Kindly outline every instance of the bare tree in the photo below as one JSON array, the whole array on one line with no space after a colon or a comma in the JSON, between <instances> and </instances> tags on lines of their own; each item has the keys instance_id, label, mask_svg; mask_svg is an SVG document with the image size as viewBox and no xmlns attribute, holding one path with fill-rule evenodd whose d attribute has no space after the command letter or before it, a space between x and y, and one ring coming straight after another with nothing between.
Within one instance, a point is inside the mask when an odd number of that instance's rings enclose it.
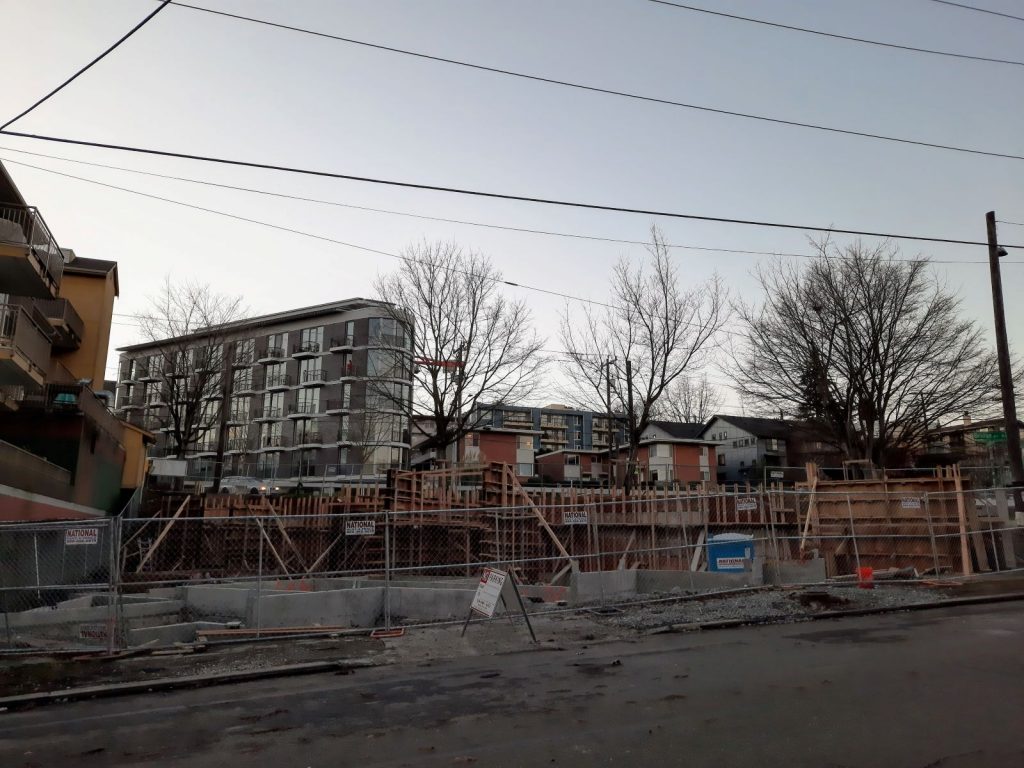
<instances>
[{"instance_id":1,"label":"bare tree","mask_svg":"<svg viewBox=\"0 0 1024 768\"><path fill-rule=\"evenodd\" d=\"M225 358L225 346L230 334L223 326L241 319L245 313L241 298L215 293L208 286L192 281L174 283L167 277L159 293L151 298L149 311L140 315L141 332L146 341L161 343L157 352L149 361L150 374L157 379L151 386L165 405L160 411L159 419L175 456L180 458L214 438L221 419L221 408L226 407L221 398L226 372L231 370Z\"/></svg>"},{"instance_id":2,"label":"bare tree","mask_svg":"<svg viewBox=\"0 0 1024 768\"><path fill-rule=\"evenodd\" d=\"M655 418L691 423L705 423L721 408L724 401L720 391L709 382L705 374L698 377L681 377L666 388L662 396L653 409Z\"/></svg>"},{"instance_id":3,"label":"bare tree","mask_svg":"<svg viewBox=\"0 0 1024 768\"><path fill-rule=\"evenodd\" d=\"M392 319L412 337L415 385L411 405L414 415L427 415L434 430L419 430L424 437L422 450L441 450L456 442L482 418L479 406L517 402L529 397L538 385L544 359L540 353L543 343L531 327L531 315L523 302L510 300L500 293L501 274L486 257L450 242L423 242L406 250L402 264L396 272L379 278L375 287L380 298L391 305Z\"/></svg>"},{"instance_id":4,"label":"bare tree","mask_svg":"<svg viewBox=\"0 0 1024 768\"><path fill-rule=\"evenodd\" d=\"M668 389L687 374L706 365L728 316L727 294L717 276L688 288L680 288L678 271L660 230L652 226L647 263L634 264L628 257L621 258L611 275L611 298L608 307L600 311L588 307L575 316L567 306L561 322L561 338L568 360L562 365L570 390L567 395L582 406L595 410L625 412L630 464L635 463L640 436L656 413L659 402ZM632 370L631 382L627 374L627 360ZM609 384L612 402L608 402Z\"/></svg>"},{"instance_id":5,"label":"bare tree","mask_svg":"<svg viewBox=\"0 0 1024 768\"><path fill-rule=\"evenodd\" d=\"M870 460L880 467L903 459L906 451L921 443L928 425L992 408L996 364L977 324L961 316L960 299L940 282L926 260L900 261L898 248L886 242L871 248L860 241L841 249L826 240L816 244L819 257L802 268L787 266L780 261L756 271L764 296L760 307L743 305L738 310L747 332L736 357L741 393L748 402L773 413L781 408L818 424L851 458Z\"/></svg>"}]
</instances>

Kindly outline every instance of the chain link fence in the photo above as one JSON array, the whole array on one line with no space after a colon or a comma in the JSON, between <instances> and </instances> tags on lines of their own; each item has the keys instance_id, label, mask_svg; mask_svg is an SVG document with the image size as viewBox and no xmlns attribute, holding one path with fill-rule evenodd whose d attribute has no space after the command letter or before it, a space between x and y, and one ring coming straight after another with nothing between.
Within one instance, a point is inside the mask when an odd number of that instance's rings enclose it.
<instances>
[{"instance_id":1,"label":"chain link fence","mask_svg":"<svg viewBox=\"0 0 1024 768\"><path fill-rule=\"evenodd\" d=\"M433 488L434 498L453 502L420 509L388 510L386 496L349 497L365 509L341 512L338 500L325 497L292 500L226 496L184 499L154 517L123 517L87 522L2 525L0 535L0 650L111 650L215 640L273 637L465 621L485 567L511 574L530 614L590 610L777 583L813 584L897 580L911 583L961 579L972 574L1013 572L1024 568L1024 510L1014 509L1012 492L999 488L947 493L824 493L810 489L754 488L736 492L637 492L634 497L538 495L485 503L487 482L473 488ZM499 605L496 616L519 608Z\"/></svg>"}]
</instances>

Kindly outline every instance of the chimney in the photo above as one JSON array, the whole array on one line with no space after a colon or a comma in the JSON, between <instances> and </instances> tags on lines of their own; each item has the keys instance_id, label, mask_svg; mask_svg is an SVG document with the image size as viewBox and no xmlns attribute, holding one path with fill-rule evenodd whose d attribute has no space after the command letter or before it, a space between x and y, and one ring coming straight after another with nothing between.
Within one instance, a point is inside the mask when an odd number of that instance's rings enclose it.
<instances>
[{"instance_id":1,"label":"chimney","mask_svg":"<svg viewBox=\"0 0 1024 768\"><path fill-rule=\"evenodd\" d=\"M972 424L971 419L969 412L965 412L963 416L963 426L968 427Z\"/></svg>"}]
</instances>

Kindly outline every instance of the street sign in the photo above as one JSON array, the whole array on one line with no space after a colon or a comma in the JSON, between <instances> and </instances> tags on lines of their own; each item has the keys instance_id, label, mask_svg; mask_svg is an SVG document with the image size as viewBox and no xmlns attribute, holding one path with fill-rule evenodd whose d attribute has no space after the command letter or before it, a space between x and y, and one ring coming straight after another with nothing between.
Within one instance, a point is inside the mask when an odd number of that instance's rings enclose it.
<instances>
[{"instance_id":1,"label":"street sign","mask_svg":"<svg viewBox=\"0 0 1024 768\"><path fill-rule=\"evenodd\" d=\"M99 529L95 527L87 528L70 528L65 530L65 546L84 545L97 545L99 538Z\"/></svg>"},{"instance_id":2,"label":"street sign","mask_svg":"<svg viewBox=\"0 0 1024 768\"><path fill-rule=\"evenodd\" d=\"M988 443L1005 442L1007 438L1007 435L1005 431L987 431L983 432L976 432L972 434L972 436L975 442Z\"/></svg>"},{"instance_id":3,"label":"street sign","mask_svg":"<svg viewBox=\"0 0 1024 768\"><path fill-rule=\"evenodd\" d=\"M492 568L485 568L482 575L471 605L471 611L489 618L493 616L498 602L502 596L508 573Z\"/></svg>"},{"instance_id":4,"label":"street sign","mask_svg":"<svg viewBox=\"0 0 1024 768\"><path fill-rule=\"evenodd\" d=\"M371 520L346 520L345 525L345 532L346 536L351 536L374 535L375 531L375 521Z\"/></svg>"},{"instance_id":5,"label":"street sign","mask_svg":"<svg viewBox=\"0 0 1024 768\"><path fill-rule=\"evenodd\" d=\"M589 522L589 518L588 511L584 510L563 510L563 525L587 525Z\"/></svg>"}]
</instances>

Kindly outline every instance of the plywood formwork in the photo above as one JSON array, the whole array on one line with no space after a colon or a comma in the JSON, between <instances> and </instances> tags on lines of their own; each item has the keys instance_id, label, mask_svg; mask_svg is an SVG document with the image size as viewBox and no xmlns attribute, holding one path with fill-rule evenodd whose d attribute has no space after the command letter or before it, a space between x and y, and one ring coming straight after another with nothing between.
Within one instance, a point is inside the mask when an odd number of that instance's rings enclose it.
<instances>
[{"instance_id":1,"label":"plywood formwork","mask_svg":"<svg viewBox=\"0 0 1024 768\"><path fill-rule=\"evenodd\" d=\"M796 537L799 511L792 495L783 493L780 485L762 491L739 485L692 488L535 489L521 486L508 464L482 464L476 467L421 472L393 471L386 487L347 487L330 497L264 499L257 496L209 495L202 501L201 519L177 523L146 566L155 570L186 572L201 571L229 577L254 573L258 561L273 573L291 577L315 573L380 573L387 562L396 574L448 576L474 574L482 563L506 563L526 582L548 581L575 562L582 570L625 568L687 569L701 563L698 544L718 532L740 530L771 541L775 553ZM362 516L376 520L376 533L354 539L345 535L344 520ZM384 527L389 534L385 553Z\"/></svg>"},{"instance_id":2,"label":"plywood formwork","mask_svg":"<svg viewBox=\"0 0 1024 768\"><path fill-rule=\"evenodd\" d=\"M796 486L805 492L806 503L800 511L800 555L807 557L813 552L825 557L829 576L855 573L858 566L880 570L892 568L913 568L920 573L971 573L975 557L981 569L987 569L980 539L980 529L973 504L965 504L964 482L957 467L938 468L926 476L849 480L824 480L819 478L817 466L808 464L808 482Z\"/></svg>"}]
</instances>

